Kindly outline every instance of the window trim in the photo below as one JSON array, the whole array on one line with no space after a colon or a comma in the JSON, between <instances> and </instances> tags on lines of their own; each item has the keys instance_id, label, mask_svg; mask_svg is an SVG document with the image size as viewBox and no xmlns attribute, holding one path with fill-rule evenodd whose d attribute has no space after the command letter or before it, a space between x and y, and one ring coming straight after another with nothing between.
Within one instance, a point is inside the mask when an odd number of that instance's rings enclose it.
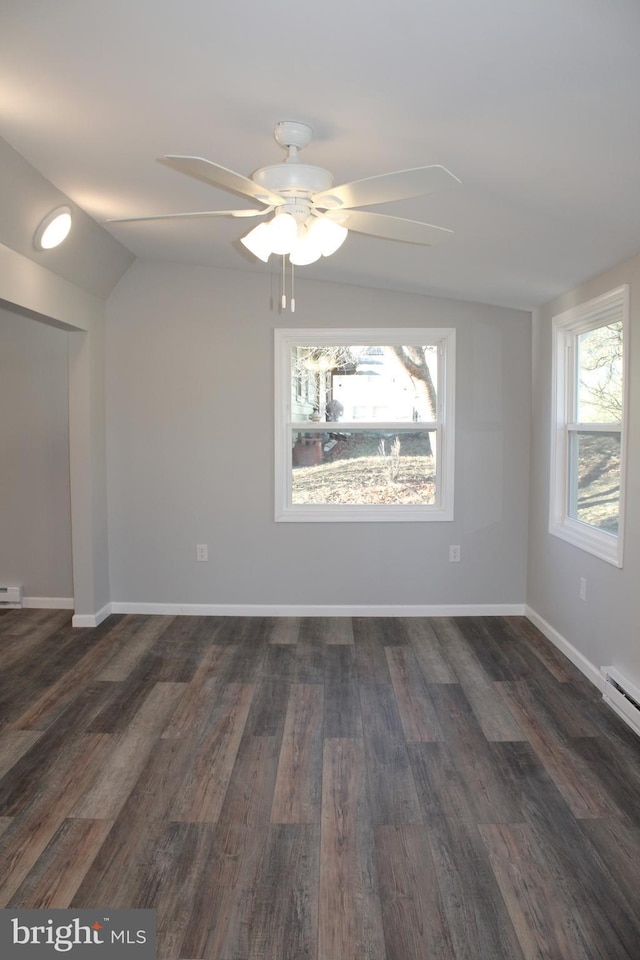
<instances>
[{"instance_id":1,"label":"window trim","mask_svg":"<svg viewBox=\"0 0 640 960\"><path fill-rule=\"evenodd\" d=\"M274 330L275 371L275 522L363 522L452 521L454 492L455 380L455 328L347 328L279 329ZM423 421L389 425L383 422L359 421L353 428L385 429L391 426L400 431L437 430L436 487L436 503L427 505L369 505L291 504L291 432L310 423L317 429L317 423L291 420L291 391L290 348L303 343L323 345L343 344L386 345L394 344L421 345L437 344L439 348L438 405L437 420L432 422Z\"/></svg>"},{"instance_id":2,"label":"window trim","mask_svg":"<svg viewBox=\"0 0 640 960\"><path fill-rule=\"evenodd\" d=\"M613 290L552 317L552 401L549 533L619 568L623 565L626 486L626 465L629 375L629 285L623 284ZM622 319L623 341L623 362L622 417L621 422L607 424L609 432L620 432L620 485L618 535L607 533L569 515L570 479L569 436L581 432L594 432L607 429L599 424L578 423L573 419L576 392L575 375L575 347L578 335L611 323Z\"/></svg>"}]
</instances>

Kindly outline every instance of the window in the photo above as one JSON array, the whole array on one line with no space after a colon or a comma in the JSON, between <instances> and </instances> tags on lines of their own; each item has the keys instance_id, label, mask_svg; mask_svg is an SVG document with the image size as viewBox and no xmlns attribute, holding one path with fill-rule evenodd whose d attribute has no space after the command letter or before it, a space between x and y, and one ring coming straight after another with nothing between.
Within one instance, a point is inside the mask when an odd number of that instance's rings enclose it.
<instances>
[{"instance_id":1,"label":"window","mask_svg":"<svg viewBox=\"0 0 640 960\"><path fill-rule=\"evenodd\" d=\"M341 329L275 330L276 392L275 405L276 521L421 521L453 519L454 410L455 330L451 329L349 330Z\"/></svg>"},{"instance_id":2,"label":"window","mask_svg":"<svg viewBox=\"0 0 640 960\"><path fill-rule=\"evenodd\" d=\"M622 566L624 513L625 410L628 314L628 287L624 286L553 318L553 361L554 365L550 516L551 533L617 566Z\"/></svg>"}]
</instances>

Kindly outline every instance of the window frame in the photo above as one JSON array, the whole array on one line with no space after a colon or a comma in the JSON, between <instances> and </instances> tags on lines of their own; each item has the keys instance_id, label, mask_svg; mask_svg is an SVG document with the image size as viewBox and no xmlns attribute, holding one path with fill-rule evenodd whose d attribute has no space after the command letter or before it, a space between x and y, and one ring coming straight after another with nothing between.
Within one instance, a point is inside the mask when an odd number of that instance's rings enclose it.
<instances>
[{"instance_id":1,"label":"window frame","mask_svg":"<svg viewBox=\"0 0 640 960\"><path fill-rule=\"evenodd\" d=\"M626 464L629 375L629 285L623 284L613 290L552 317L552 402L549 533L619 568L623 566L626 486ZM570 515L570 501L576 501L571 474L572 468L568 445L582 433L601 432L620 433L620 487L617 535L599 529ZM622 320L622 416L620 422L604 423L581 423L577 421L577 343L580 335L610 324Z\"/></svg>"},{"instance_id":2,"label":"window frame","mask_svg":"<svg viewBox=\"0 0 640 960\"><path fill-rule=\"evenodd\" d=\"M378 522L453 521L454 493L455 385L455 328L449 328L343 328L285 329L279 328L274 331L275 367L275 522ZM436 421L391 422L375 421L340 422L342 427L364 430L397 429L399 433L432 430L436 432L436 500L434 504L382 504L360 505L338 504L292 504L291 448L293 431L318 430L318 423L313 421L291 421L291 347L310 345L438 345L438 380Z\"/></svg>"}]
</instances>

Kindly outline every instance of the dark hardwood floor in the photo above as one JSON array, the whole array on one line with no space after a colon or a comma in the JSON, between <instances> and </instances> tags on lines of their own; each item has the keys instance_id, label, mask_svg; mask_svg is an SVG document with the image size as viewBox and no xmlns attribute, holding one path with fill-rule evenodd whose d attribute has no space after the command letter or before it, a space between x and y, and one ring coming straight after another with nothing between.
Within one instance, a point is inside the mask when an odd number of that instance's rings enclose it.
<instances>
[{"instance_id":1,"label":"dark hardwood floor","mask_svg":"<svg viewBox=\"0 0 640 960\"><path fill-rule=\"evenodd\" d=\"M0 611L0 907L155 907L158 919L158 956L164 960L574 960L640 960L640 741L602 702L596 689L524 618L399 619L306 619L112 616L96 629L72 630L68 611Z\"/></svg>"}]
</instances>

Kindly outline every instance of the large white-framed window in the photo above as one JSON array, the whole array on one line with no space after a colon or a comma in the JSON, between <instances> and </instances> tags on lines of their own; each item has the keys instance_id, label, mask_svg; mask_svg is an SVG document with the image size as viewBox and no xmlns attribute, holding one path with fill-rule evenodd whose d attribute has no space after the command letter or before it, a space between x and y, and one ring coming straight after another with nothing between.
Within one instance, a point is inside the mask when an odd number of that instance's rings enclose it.
<instances>
[{"instance_id":1,"label":"large white-framed window","mask_svg":"<svg viewBox=\"0 0 640 960\"><path fill-rule=\"evenodd\" d=\"M553 318L553 388L550 507L549 532L616 566L622 567L624 523L629 291L626 284Z\"/></svg>"},{"instance_id":2,"label":"large white-framed window","mask_svg":"<svg viewBox=\"0 0 640 960\"><path fill-rule=\"evenodd\" d=\"M455 368L455 330L450 328L321 329L276 329L275 335L275 521L347 522L362 521L446 521L453 520Z\"/></svg>"}]
</instances>

